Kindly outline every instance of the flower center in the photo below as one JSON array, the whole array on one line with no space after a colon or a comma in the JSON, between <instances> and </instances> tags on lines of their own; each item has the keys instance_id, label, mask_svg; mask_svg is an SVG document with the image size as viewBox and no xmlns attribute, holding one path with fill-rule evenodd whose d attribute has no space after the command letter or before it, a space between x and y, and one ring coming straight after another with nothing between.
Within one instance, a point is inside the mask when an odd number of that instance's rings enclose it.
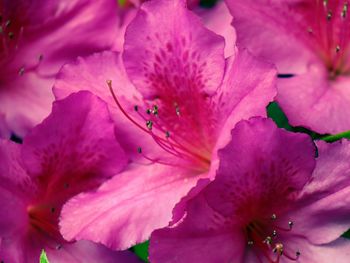
<instances>
[{"instance_id":1,"label":"flower center","mask_svg":"<svg viewBox=\"0 0 350 263\"><path fill-rule=\"evenodd\" d=\"M152 163L157 163L165 165L177 166L178 167L182 165L188 168L193 168L197 170L206 171L209 169L211 152L205 145L201 148L197 147L199 139L195 137L196 131L190 131L195 135L191 138L180 135L182 134L176 129L181 125L182 112L179 104L175 100L173 103L173 112L178 120L174 122L174 118L170 118L170 122L167 117L162 115L162 109L156 104L149 105L149 103L145 102L146 108L142 110L138 105L134 105L134 111L136 112L138 121L129 114L127 112L122 106L112 88L112 83L109 79L107 83L114 100L116 104L123 114L137 127L151 137L162 150L173 156L178 160L182 160L181 164L159 159L154 159L146 155L140 146L137 150L143 157Z\"/></svg>"},{"instance_id":2,"label":"flower center","mask_svg":"<svg viewBox=\"0 0 350 263\"><path fill-rule=\"evenodd\" d=\"M59 212L55 206L51 206L47 204L37 204L35 205L28 205L27 210L28 216L31 229L35 230L40 233L50 237L61 243L65 242L59 231L58 226L58 216Z\"/></svg>"},{"instance_id":3,"label":"flower center","mask_svg":"<svg viewBox=\"0 0 350 263\"><path fill-rule=\"evenodd\" d=\"M267 259L269 263L279 263L282 257L285 257L292 261L297 261L301 255L300 251L290 251L283 241L285 237L288 232L292 231L293 225L293 221L289 221L287 226L282 226L278 224L276 214L272 214L270 218L254 221L250 222L246 227L246 232L247 242L248 246L252 248L255 252L258 258L262 257Z\"/></svg>"},{"instance_id":4,"label":"flower center","mask_svg":"<svg viewBox=\"0 0 350 263\"><path fill-rule=\"evenodd\" d=\"M350 23L348 11L349 7L349 4L347 0L343 1L332 1L324 0L322 1L315 1L317 7L313 8L310 8L314 14L307 14L311 17L315 17L315 19L308 19L309 25L307 29L310 37L312 41L310 43L310 48L317 50L317 53L324 63L329 73L329 79L332 80L336 79L340 75L350 75L350 63L348 58L350 57Z\"/></svg>"}]
</instances>

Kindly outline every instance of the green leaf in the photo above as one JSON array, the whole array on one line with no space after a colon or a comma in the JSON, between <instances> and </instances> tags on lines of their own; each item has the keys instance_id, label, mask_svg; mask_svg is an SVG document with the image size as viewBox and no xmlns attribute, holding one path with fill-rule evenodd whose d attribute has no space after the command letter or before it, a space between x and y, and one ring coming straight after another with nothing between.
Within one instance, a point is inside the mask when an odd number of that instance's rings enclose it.
<instances>
[{"instance_id":1,"label":"green leaf","mask_svg":"<svg viewBox=\"0 0 350 263\"><path fill-rule=\"evenodd\" d=\"M300 126L295 127L290 125L288 121L288 119L282 110L276 102L273 102L268 105L267 109L267 113L268 117L272 119L276 124L279 128L283 128L289 131L294 132L305 133L312 137L315 140L324 137L324 135L319 134Z\"/></svg>"},{"instance_id":2,"label":"green leaf","mask_svg":"<svg viewBox=\"0 0 350 263\"><path fill-rule=\"evenodd\" d=\"M43 249L40 256L40 263L49 263L46 253L44 250L45 249Z\"/></svg>"},{"instance_id":3,"label":"green leaf","mask_svg":"<svg viewBox=\"0 0 350 263\"><path fill-rule=\"evenodd\" d=\"M350 239L350 229L341 236L348 239Z\"/></svg>"},{"instance_id":4,"label":"green leaf","mask_svg":"<svg viewBox=\"0 0 350 263\"><path fill-rule=\"evenodd\" d=\"M346 138L350 139L350 131L346 131L338 134L325 136L320 138L320 139L325 141L328 142L333 142L341 139Z\"/></svg>"},{"instance_id":5,"label":"green leaf","mask_svg":"<svg viewBox=\"0 0 350 263\"><path fill-rule=\"evenodd\" d=\"M146 241L146 242L139 244L133 247L132 250L137 256L145 262L149 262L148 259L149 254L148 251L149 245L149 241Z\"/></svg>"},{"instance_id":6,"label":"green leaf","mask_svg":"<svg viewBox=\"0 0 350 263\"><path fill-rule=\"evenodd\" d=\"M276 124L279 128L283 128L287 130L292 131L293 129L293 127L289 125L288 120L286 116L283 112L282 110L276 102L273 102L269 104L267 108L267 113L268 117L272 119Z\"/></svg>"}]
</instances>

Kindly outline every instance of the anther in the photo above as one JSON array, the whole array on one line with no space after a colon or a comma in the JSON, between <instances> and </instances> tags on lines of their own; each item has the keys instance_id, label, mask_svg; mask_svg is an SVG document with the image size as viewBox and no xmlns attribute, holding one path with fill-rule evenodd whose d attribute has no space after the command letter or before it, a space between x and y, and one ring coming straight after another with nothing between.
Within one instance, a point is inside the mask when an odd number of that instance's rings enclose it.
<instances>
[{"instance_id":1,"label":"anther","mask_svg":"<svg viewBox=\"0 0 350 263\"><path fill-rule=\"evenodd\" d=\"M290 229L292 229L292 228L294 224L292 221L289 221L288 224Z\"/></svg>"},{"instance_id":2,"label":"anther","mask_svg":"<svg viewBox=\"0 0 350 263\"><path fill-rule=\"evenodd\" d=\"M327 7L328 3L328 0L323 0L323 3L324 7Z\"/></svg>"},{"instance_id":3,"label":"anther","mask_svg":"<svg viewBox=\"0 0 350 263\"><path fill-rule=\"evenodd\" d=\"M9 32L8 35L9 38L12 39L14 38L14 33L13 32Z\"/></svg>"},{"instance_id":4,"label":"anther","mask_svg":"<svg viewBox=\"0 0 350 263\"><path fill-rule=\"evenodd\" d=\"M328 11L327 16L327 20L330 21L332 17L332 12L330 11Z\"/></svg>"},{"instance_id":5,"label":"anther","mask_svg":"<svg viewBox=\"0 0 350 263\"><path fill-rule=\"evenodd\" d=\"M152 130L153 124L154 123L150 120L148 120L147 122L146 120L146 125L149 130Z\"/></svg>"},{"instance_id":6,"label":"anther","mask_svg":"<svg viewBox=\"0 0 350 263\"><path fill-rule=\"evenodd\" d=\"M147 109L146 112L149 116L150 115L152 111L150 110L152 109Z\"/></svg>"},{"instance_id":7,"label":"anther","mask_svg":"<svg viewBox=\"0 0 350 263\"><path fill-rule=\"evenodd\" d=\"M167 130L165 134L166 138L169 138L170 136L170 132L168 131Z\"/></svg>"},{"instance_id":8,"label":"anther","mask_svg":"<svg viewBox=\"0 0 350 263\"><path fill-rule=\"evenodd\" d=\"M111 88L112 88L112 80L106 80L107 85Z\"/></svg>"},{"instance_id":9,"label":"anther","mask_svg":"<svg viewBox=\"0 0 350 263\"><path fill-rule=\"evenodd\" d=\"M246 243L250 246L251 246L255 243L254 242L250 240Z\"/></svg>"},{"instance_id":10,"label":"anther","mask_svg":"<svg viewBox=\"0 0 350 263\"><path fill-rule=\"evenodd\" d=\"M301 254L301 252L300 251L296 251L296 256L298 259Z\"/></svg>"},{"instance_id":11,"label":"anther","mask_svg":"<svg viewBox=\"0 0 350 263\"><path fill-rule=\"evenodd\" d=\"M11 25L11 21L9 20L8 19L5 23L5 27L7 27L7 28Z\"/></svg>"},{"instance_id":12,"label":"anther","mask_svg":"<svg viewBox=\"0 0 350 263\"><path fill-rule=\"evenodd\" d=\"M268 244L269 246L272 242L272 238L269 236L268 235L264 241L264 243Z\"/></svg>"},{"instance_id":13,"label":"anther","mask_svg":"<svg viewBox=\"0 0 350 263\"><path fill-rule=\"evenodd\" d=\"M174 105L177 116L180 116L180 109L177 103L178 102L174 102Z\"/></svg>"},{"instance_id":14,"label":"anther","mask_svg":"<svg viewBox=\"0 0 350 263\"><path fill-rule=\"evenodd\" d=\"M340 47L341 46L337 45L335 51L336 49L337 54L340 50Z\"/></svg>"},{"instance_id":15,"label":"anther","mask_svg":"<svg viewBox=\"0 0 350 263\"><path fill-rule=\"evenodd\" d=\"M142 153L142 149L143 148L139 147L138 146L137 151L140 155Z\"/></svg>"},{"instance_id":16,"label":"anther","mask_svg":"<svg viewBox=\"0 0 350 263\"><path fill-rule=\"evenodd\" d=\"M153 108L152 112L156 117L158 115L158 111L159 109L157 105L154 105Z\"/></svg>"},{"instance_id":17,"label":"anther","mask_svg":"<svg viewBox=\"0 0 350 263\"><path fill-rule=\"evenodd\" d=\"M56 250L60 250L62 247L61 243L60 245L59 243L56 247Z\"/></svg>"},{"instance_id":18,"label":"anther","mask_svg":"<svg viewBox=\"0 0 350 263\"><path fill-rule=\"evenodd\" d=\"M272 214L271 216L271 220L276 220L277 218L276 214Z\"/></svg>"},{"instance_id":19,"label":"anther","mask_svg":"<svg viewBox=\"0 0 350 263\"><path fill-rule=\"evenodd\" d=\"M44 56L42 55L44 54L40 54L38 57L38 60L41 61L42 61Z\"/></svg>"},{"instance_id":20,"label":"anther","mask_svg":"<svg viewBox=\"0 0 350 263\"><path fill-rule=\"evenodd\" d=\"M53 206L51 209L51 213L54 213L55 212L55 208Z\"/></svg>"},{"instance_id":21,"label":"anther","mask_svg":"<svg viewBox=\"0 0 350 263\"><path fill-rule=\"evenodd\" d=\"M272 235L274 237L278 236L277 235L277 231L275 230L273 230Z\"/></svg>"},{"instance_id":22,"label":"anther","mask_svg":"<svg viewBox=\"0 0 350 263\"><path fill-rule=\"evenodd\" d=\"M283 253L283 244L281 243L277 243L274 248L273 251L274 253L278 253L280 255L284 254Z\"/></svg>"},{"instance_id":23,"label":"anther","mask_svg":"<svg viewBox=\"0 0 350 263\"><path fill-rule=\"evenodd\" d=\"M312 34L313 32L312 28L310 27L309 26L307 30L309 34Z\"/></svg>"},{"instance_id":24,"label":"anther","mask_svg":"<svg viewBox=\"0 0 350 263\"><path fill-rule=\"evenodd\" d=\"M25 68L23 67L22 66L19 70L18 74L21 76L23 76L24 72L25 72Z\"/></svg>"},{"instance_id":25,"label":"anther","mask_svg":"<svg viewBox=\"0 0 350 263\"><path fill-rule=\"evenodd\" d=\"M348 9L348 3L345 3L342 10L341 15L342 18L346 18L347 13Z\"/></svg>"},{"instance_id":26,"label":"anther","mask_svg":"<svg viewBox=\"0 0 350 263\"><path fill-rule=\"evenodd\" d=\"M134 108L134 109L137 113L138 110L138 107L139 106L135 105Z\"/></svg>"}]
</instances>

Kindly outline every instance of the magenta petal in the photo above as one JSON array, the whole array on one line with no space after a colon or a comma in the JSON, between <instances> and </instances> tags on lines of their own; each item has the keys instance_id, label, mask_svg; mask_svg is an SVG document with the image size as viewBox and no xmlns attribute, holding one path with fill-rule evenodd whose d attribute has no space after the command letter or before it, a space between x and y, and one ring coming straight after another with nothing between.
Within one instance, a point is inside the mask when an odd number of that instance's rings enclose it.
<instances>
[{"instance_id":1,"label":"magenta petal","mask_svg":"<svg viewBox=\"0 0 350 263\"><path fill-rule=\"evenodd\" d=\"M225 78L222 86L219 90L218 94L215 99L219 106L217 115L225 117L222 120L224 126L220 131L220 136L216 148L220 148L226 145L230 139L230 132L237 122L256 116L266 117L266 107L274 98L277 92L276 87L276 70L273 65L257 59L244 49L240 49L235 56L230 58L227 62L227 66L225 74Z\"/></svg>"},{"instance_id":2,"label":"magenta petal","mask_svg":"<svg viewBox=\"0 0 350 263\"><path fill-rule=\"evenodd\" d=\"M165 229L163 230L157 230L152 234L150 250L150 261L156 263L175 263L179 262L184 263L200 262L207 263L238 262L242 256L244 242L242 233L233 233L228 231L220 234L209 236L202 236L196 237L194 232L185 232L185 230L171 229Z\"/></svg>"},{"instance_id":3,"label":"magenta petal","mask_svg":"<svg viewBox=\"0 0 350 263\"><path fill-rule=\"evenodd\" d=\"M300 251L301 254L297 262L304 263L328 263L332 262L339 263L348 263L350 255L350 240L344 238L340 238L330 243L323 245L314 245L310 243L307 239L299 237L295 237L291 245L290 250L293 251ZM282 262L290 263L294 261L287 260Z\"/></svg>"},{"instance_id":4,"label":"magenta petal","mask_svg":"<svg viewBox=\"0 0 350 263\"><path fill-rule=\"evenodd\" d=\"M23 150L23 160L28 172L33 176L40 176L41 180L49 180L57 186L62 188L66 185L77 187L77 191L80 186L85 187L88 185L76 183L80 180L85 180L92 179L97 182L110 177L121 170L126 164L127 160L124 152L117 141L114 135L114 124L110 117L106 104L101 100L89 92L83 91L72 95L65 99L54 103L51 115L43 121L40 125L36 126L28 136L24 139Z\"/></svg>"},{"instance_id":5,"label":"magenta petal","mask_svg":"<svg viewBox=\"0 0 350 263\"><path fill-rule=\"evenodd\" d=\"M10 130L6 122L5 117L4 115L0 113L0 138L6 139L10 138L11 134Z\"/></svg>"},{"instance_id":6,"label":"magenta petal","mask_svg":"<svg viewBox=\"0 0 350 263\"><path fill-rule=\"evenodd\" d=\"M220 165L214 182L210 185L206 191L209 204L222 214L228 216L238 215L240 212L236 209L244 206L244 202L249 201L250 197L262 202L254 202L255 208L267 206L272 210L277 207L283 206L282 202L289 198L288 193L292 191L300 191L309 180L315 165L314 156L315 148L311 140L307 135L290 133L282 129L278 129L271 119L256 118L249 121L243 121L237 124L231 134L232 140L225 148L219 151ZM218 191L222 194L217 195Z\"/></svg>"},{"instance_id":7,"label":"magenta petal","mask_svg":"<svg viewBox=\"0 0 350 263\"><path fill-rule=\"evenodd\" d=\"M140 165L132 168L127 171L117 175L112 179L104 184L94 193L87 193L81 194L69 201L63 208L61 222L61 232L67 240L77 239L75 240L86 239L102 243L113 249L125 249L137 243L145 241L150 235L153 230L168 225L172 216L172 210L175 205L195 184L199 176L189 176L188 171L184 171L178 168L170 168L163 165L150 165L148 166Z\"/></svg>"},{"instance_id":8,"label":"magenta petal","mask_svg":"<svg viewBox=\"0 0 350 263\"><path fill-rule=\"evenodd\" d=\"M209 94L214 93L222 81L224 66L224 39L205 28L201 23L200 19L187 10L185 6L185 1L160 1L159 0L144 3L136 17L130 24L127 29L125 37L124 52L123 58L126 70L131 80L144 97L149 98L156 96L167 96L167 92L176 93L180 98L182 93L187 94L189 89L205 92Z\"/></svg>"},{"instance_id":9,"label":"magenta petal","mask_svg":"<svg viewBox=\"0 0 350 263\"><path fill-rule=\"evenodd\" d=\"M119 252L113 251L99 244L95 244L91 242L87 241L79 241L72 244L68 244L63 246L58 250L56 248L52 249L47 249L45 250L47 254L49 261L55 263L74 263L89 262L93 263L95 262L108 263L136 263L141 261L137 259L136 255L129 251Z\"/></svg>"},{"instance_id":10,"label":"magenta petal","mask_svg":"<svg viewBox=\"0 0 350 263\"><path fill-rule=\"evenodd\" d=\"M151 262L159 263L168 262L180 262L187 263L196 262L211 263L234 262L238 262L242 259L245 245L245 238L240 229L234 229L230 226L225 224L225 218L216 213L208 204L203 194L191 200L188 204L187 213L183 221L177 226L154 231L151 237L150 250L150 258Z\"/></svg>"},{"instance_id":11,"label":"magenta petal","mask_svg":"<svg viewBox=\"0 0 350 263\"><path fill-rule=\"evenodd\" d=\"M350 166L349 161L350 155L350 141L344 141L331 144L327 144L323 142L318 142L319 155L311 183L306 186L298 208L289 216L295 220L295 231L301 234L307 232L307 238L312 242L316 244L323 244L328 243L336 239L348 229L350 225L350 217L349 219L350 209L349 205L350 199Z\"/></svg>"},{"instance_id":12,"label":"magenta petal","mask_svg":"<svg viewBox=\"0 0 350 263\"><path fill-rule=\"evenodd\" d=\"M99 1L79 0L71 1L2 1L2 29L4 37L2 37L2 46L7 46L7 52L2 47L0 62L1 67L0 82L0 113L5 113L8 124L17 135L24 136L27 131L49 114L50 106L53 100L51 90L55 75L63 64L73 59L79 55L85 55L111 47L118 29L117 25L116 4L114 0ZM14 34L14 38L9 40L6 38L9 31ZM4 28L5 20L9 19L11 23L8 27Z\"/></svg>"}]
</instances>

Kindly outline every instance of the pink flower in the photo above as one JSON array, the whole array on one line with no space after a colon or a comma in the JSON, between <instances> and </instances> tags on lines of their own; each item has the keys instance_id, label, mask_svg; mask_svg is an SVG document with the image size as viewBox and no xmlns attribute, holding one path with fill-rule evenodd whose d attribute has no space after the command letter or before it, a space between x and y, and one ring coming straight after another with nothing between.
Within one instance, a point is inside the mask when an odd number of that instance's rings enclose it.
<instances>
[{"instance_id":1,"label":"pink flower","mask_svg":"<svg viewBox=\"0 0 350 263\"><path fill-rule=\"evenodd\" d=\"M60 73L54 89L55 97L62 98L75 91L88 88L109 103L117 128L117 135L132 161L126 170L101 186L96 192L79 195L65 206L62 213L61 231L66 240L87 239L102 243L115 249L124 249L147 239L153 230L167 225L171 219L173 206L193 187L200 178L212 178L217 162L216 150L226 143L229 138L232 127L241 119L266 115L266 106L275 96L275 70L271 65L254 59L245 51L241 51L227 60L224 59L224 39L204 27L197 16L186 9L183 1L166 1L146 1L142 6L136 17L127 28L123 57L111 52L96 54L85 59L80 58L75 64L66 65Z\"/></svg>"},{"instance_id":2,"label":"pink flower","mask_svg":"<svg viewBox=\"0 0 350 263\"><path fill-rule=\"evenodd\" d=\"M34 125L38 123L49 113L53 97L51 93L52 85L57 72L63 64L72 60L81 55L86 55L111 47L118 31L116 9L116 0L98 0L94 1L84 0L65 0L61 1L49 0L30 1L26 0L12 0L10 1L1 1L0 8L0 114L4 114L9 128L21 137Z\"/></svg>"},{"instance_id":3,"label":"pink flower","mask_svg":"<svg viewBox=\"0 0 350 263\"><path fill-rule=\"evenodd\" d=\"M51 115L36 127L32 131L24 140L23 145L0 139L0 202L1 206L0 229L0 261L17 263L38 262L41 250L45 249L51 262L136 262L126 253L116 253L102 246L85 241L67 243L59 233L58 220L62 206L67 200L78 193L96 188L99 184L122 169L126 163L126 157L120 146L114 138L114 126L106 106L101 100L87 92L80 92L60 101L54 103Z\"/></svg>"},{"instance_id":4,"label":"pink flower","mask_svg":"<svg viewBox=\"0 0 350 263\"><path fill-rule=\"evenodd\" d=\"M294 77L279 79L277 101L284 111L292 125L306 127L320 133L338 133L350 129L350 119L346 116L350 115L350 93L348 88L350 84L350 37L349 0L330 1L304 0L296 1L290 0L278 1L256 0L226 0L231 12L235 18L233 24L237 30L238 40L240 44L249 48L253 53L276 63L278 70L280 74L290 74Z\"/></svg>"},{"instance_id":5,"label":"pink flower","mask_svg":"<svg viewBox=\"0 0 350 263\"><path fill-rule=\"evenodd\" d=\"M273 122L266 119L256 118L249 121L242 121L233 129L231 142L219 152L220 163L214 182L200 181L197 187L192 190L185 209L182 203L174 209L175 217L182 219L171 227L154 231L151 238L150 249L150 262L178 262L185 263L189 262L216 263L229 262L286 263L290 262L310 263L349 262L350 250L350 241L338 237L350 227L350 166L348 160L350 153L350 142L344 141L333 145L319 144L319 156L315 164L315 148L311 140L307 135L291 133L277 128Z\"/></svg>"}]
</instances>

